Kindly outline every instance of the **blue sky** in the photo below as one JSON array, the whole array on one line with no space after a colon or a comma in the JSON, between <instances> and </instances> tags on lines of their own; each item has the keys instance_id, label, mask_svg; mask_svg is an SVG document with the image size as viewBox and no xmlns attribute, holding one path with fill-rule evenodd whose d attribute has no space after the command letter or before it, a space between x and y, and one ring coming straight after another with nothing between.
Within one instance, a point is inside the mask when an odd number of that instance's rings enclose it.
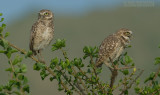
<instances>
[{"instance_id":1,"label":"blue sky","mask_svg":"<svg viewBox=\"0 0 160 95\"><path fill-rule=\"evenodd\" d=\"M37 10L44 9L49 9L53 11L54 11L54 13L63 13L67 14L78 13L83 13L93 9L93 8L110 7L114 5L118 4L119 1L122 1L120 0L4 0L0 0L1 1L0 8L0 13L1 11L4 15L4 17L10 18L14 18L23 14L27 11L33 11L33 9Z\"/></svg>"},{"instance_id":2,"label":"blue sky","mask_svg":"<svg viewBox=\"0 0 160 95\"><path fill-rule=\"evenodd\" d=\"M0 12L2 12L3 13L5 18L7 18L7 22L8 21L17 17L21 16L26 12L37 10L37 11L41 9L49 9L53 11L57 14L80 14L85 13L91 10L97 9L110 8L120 4L124 2L125 1L136 1L134 0L0 0L1 4L0 5ZM135 0L138 1L159 1L157 0Z\"/></svg>"}]
</instances>

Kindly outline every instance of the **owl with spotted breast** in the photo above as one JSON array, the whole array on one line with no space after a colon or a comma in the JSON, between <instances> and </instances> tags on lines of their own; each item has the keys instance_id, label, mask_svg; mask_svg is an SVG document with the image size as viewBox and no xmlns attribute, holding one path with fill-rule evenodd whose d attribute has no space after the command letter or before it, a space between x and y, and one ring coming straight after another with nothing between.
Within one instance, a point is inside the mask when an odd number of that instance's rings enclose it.
<instances>
[{"instance_id":1,"label":"owl with spotted breast","mask_svg":"<svg viewBox=\"0 0 160 95\"><path fill-rule=\"evenodd\" d=\"M42 50L47 46L49 45L53 38L54 30L54 26L53 21L54 15L50 10L42 9L44 10L40 10L38 14L38 19L33 25L31 29L30 42L29 47L30 45L30 50L32 51L34 55L36 55L42 52L40 51Z\"/></svg>"},{"instance_id":2,"label":"owl with spotted breast","mask_svg":"<svg viewBox=\"0 0 160 95\"><path fill-rule=\"evenodd\" d=\"M102 66L103 62L104 63L109 67L111 67L111 61L113 62L121 55L125 48L130 42L131 37L132 35L132 31L128 30L130 29L123 28L117 31L118 32L111 34L113 35L110 35L106 38L104 39L99 48L98 58L97 58L95 66L98 67Z\"/></svg>"}]
</instances>

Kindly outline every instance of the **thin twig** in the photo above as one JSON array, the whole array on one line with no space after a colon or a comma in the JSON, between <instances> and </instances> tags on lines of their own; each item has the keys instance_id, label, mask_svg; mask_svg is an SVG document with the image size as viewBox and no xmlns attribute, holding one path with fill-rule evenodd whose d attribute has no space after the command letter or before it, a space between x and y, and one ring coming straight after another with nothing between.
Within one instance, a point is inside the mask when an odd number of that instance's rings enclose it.
<instances>
[{"instance_id":1,"label":"thin twig","mask_svg":"<svg viewBox=\"0 0 160 95\"><path fill-rule=\"evenodd\" d=\"M124 78L121 84L117 84L119 85L114 88L114 89L112 87L112 90L114 90L119 87L124 84L126 80L133 78L132 77L135 73L135 71L133 71L130 75L130 76Z\"/></svg>"},{"instance_id":2,"label":"thin twig","mask_svg":"<svg viewBox=\"0 0 160 95\"><path fill-rule=\"evenodd\" d=\"M9 59L9 62L12 69L13 73L15 72L15 68L14 67L11 59ZM21 95L25 95L25 93L22 86L20 84L20 91ZM20 82L18 78L16 77L15 76L15 80L19 82Z\"/></svg>"},{"instance_id":3,"label":"thin twig","mask_svg":"<svg viewBox=\"0 0 160 95\"><path fill-rule=\"evenodd\" d=\"M82 95L88 95L86 94L85 94L83 90L85 89L81 89L83 88L77 83L74 85L81 91Z\"/></svg>"},{"instance_id":4,"label":"thin twig","mask_svg":"<svg viewBox=\"0 0 160 95\"><path fill-rule=\"evenodd\" d=\"M88 79L90 78L85 74L81 68L77 67L82 74Z\"/></svg>"},{"instance_id":5,"label":"thin twig","mask_svg":"<svg viewBox=\"0 0 160 95\"><path fill-rule=\"evenodd\" d=\"M78 76L77 77L84 88L84 89L88 94L89 92L85 84L82 79ZM69 59L67 56L66 52L62 49L59 50L61 50L63 54L65 59ZM72 75L73 74L74 77L77 73L73 66L71 66L71 67L73 71ZM83 92L82 90L81 92ZM80 90L80 89L79 88L79 90Z\"/></svg>"},{"instance_id":6,"label":"thin twig","mask_svg":"<svg viewBox=\"0 0 160 95\"><path fill-rule=\"evenodd\" d=\"M136 78L126 87L125 86L125 90L124 88L121 93L118 95L123 95L126 90L131 88L134 83L134 81L135 83L137 79L141 76L144 71L143 69Z\"/></svg>"},{"instance_id":7,"label":"thin twig","mask_svg":"<svg viewBox=\"0 0 160 95\"><path fill-rule=\"evenodd\" d=\"M116 78L118 74L118 70L116 64L115 66L111 58L109 57L111 64L112 62L113 69L110 69L110 70L112 74L111 76L110 87L112 89Z\"/></svg>"},{"instance_id":8,"label":"thin twig","mask_svg":"<svg viewBox=\"0 0 160 95\"><path fill-rule=\"evenodd\" d=\"M134 68L134 66L129 66L131 67L127 67L117 68L119 70L130 69Z\"/></svg>"},{"instance_id":9,"label":"thin twig","mask_svg":"<svg viewBox=\"0 0 160 95\"><path fill-rule=\"evenodd\" d=\"M80 95L82 95L81 92L83 92L83 90L80 92L77 90L71 82L67 81L68 82L70 86L74 87L75 89L74 88L75 92L76 92ZM61 70L59 66L56 66L57 69L62 72L62 75L65 80L67 80L66 76L68 75L65 75L63 71ZM84 95L86 94L82 94Z\"/></svg>"},{"instance_id":10,"label":"thin twig","mask_svg":"<svg viewBox=\"0 0 160 95\"><path fill-rule=\"evenodd\" d=\"M96 79L98 79L97 73L96 71L96 67L93 61L93 57L91 56L90 55L91 61L92 66L93 64L93 71L96 77ZM105 89L102 87L99 81L100 80L97 80L98 85L99 88L101 88L99 89L103 91L103 93L106 93Z\"/></svg>"},{"instance_id":11,"label":"thin twig","mask_svg":"<svg viewBox=\"0 0 160 95\"><path fill-rule=\"evenodd\" d=\"M157 77L160 72L160 66L156 73L153 79L153 81L152 79L149 85L151 86L153 82Z\"/></svg>"}]
</instances>

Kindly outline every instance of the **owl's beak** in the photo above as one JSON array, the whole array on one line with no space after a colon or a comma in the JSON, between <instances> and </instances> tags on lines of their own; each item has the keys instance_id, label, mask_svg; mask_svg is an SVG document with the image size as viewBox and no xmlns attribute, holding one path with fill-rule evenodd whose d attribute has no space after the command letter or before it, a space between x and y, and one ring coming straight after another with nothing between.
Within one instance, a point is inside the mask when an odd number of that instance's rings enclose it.
<instances>
[{"instance_id":1,"label":"owl's beak","mask_svg":"<svg viewBox=\"0 0 160 95\"><path fill-rule=\"evenodd\" d=\"M127 36L130 38L132 37L132 31L128 31L130 32L130 35Z\"/></svg>"}]
</instances>

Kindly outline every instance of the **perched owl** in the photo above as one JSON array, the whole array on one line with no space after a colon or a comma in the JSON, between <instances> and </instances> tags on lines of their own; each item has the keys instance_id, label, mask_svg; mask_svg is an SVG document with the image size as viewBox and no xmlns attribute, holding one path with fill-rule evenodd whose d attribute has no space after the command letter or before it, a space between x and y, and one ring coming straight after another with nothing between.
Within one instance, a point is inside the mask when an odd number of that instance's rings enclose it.
<instances>
[{"instance_id":1,"label":"perched owl","mask_svg":"<svg viewBox=\"0 0 160 95\"><path fill-rule=\"evenodd\" d=\"M49 45L53 38L54 31L54 27L53 20L54 14L49 10L43 10L45 9L41 10L40 11L38 14L38 19L33 25L31 29L30 42L29 47L30 45L30 49L34 54L35 55L36 55L48 45Z\"/></svg>"},{"instance_id":2,"label":"perched owl","mask_svg":"<svg viewBox=\"0 0 160 95\"><path fill-rule=\"evenodd\" d=\"M119 30L117 30L119 31L111 35L104 39L104 40L101 44L99 48L98 60L97 58L95 66L97 67L99 67L103 64L101 63L105 63L108 67L109 66L110 68L111 64L109 64L112 59L113 63L122 53L125 47L130 43L130 39L132 35L132 31L128 30L130 29L123 28Z\"/></svg>"}]
</instances>

